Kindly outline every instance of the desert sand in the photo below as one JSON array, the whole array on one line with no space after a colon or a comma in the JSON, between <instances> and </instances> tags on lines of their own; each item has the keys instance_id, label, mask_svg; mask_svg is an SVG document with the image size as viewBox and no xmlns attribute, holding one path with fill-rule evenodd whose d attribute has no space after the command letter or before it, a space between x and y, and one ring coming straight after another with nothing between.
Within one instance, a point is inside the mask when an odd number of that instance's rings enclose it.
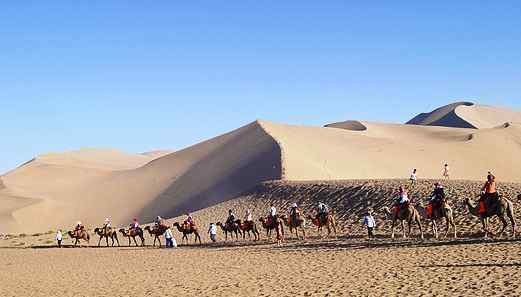
<instances>
[{"instance_id":1,"label":"desert sand","mask_svg":"<svg viewBox=\"0 0 521 297\"><path fill-rule=\"evenodd\" d=\"M370 243L359 240L334 239L325 241L310 240L305 243L288 242L281 247L265 244L250 246L183 248L175 250L142 248L84 249L1 249L0 254L1 296L230 296L476 296L517 296L521 293L519 271L521 260L518 242L483 242L475 240L462 241L457 244L450 242L440 242L428 244L413 242L391 243L381 240Z\"/></svg>"}]
</instances>

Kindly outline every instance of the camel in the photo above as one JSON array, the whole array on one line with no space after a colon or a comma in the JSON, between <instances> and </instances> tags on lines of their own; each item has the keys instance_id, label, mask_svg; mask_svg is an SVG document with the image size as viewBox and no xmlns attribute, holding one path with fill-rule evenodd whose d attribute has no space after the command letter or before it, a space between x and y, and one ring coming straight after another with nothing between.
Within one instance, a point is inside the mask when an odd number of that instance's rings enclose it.
<instances>
[{"instance_id":1,"label":"camel","mask_svg":"<svg viewBox=\"0 0 521 297\"><path fill-rule=\"evenodd\" d=\"M221 222L217 222L216 225L220 227L221 229L225 234L225 241L227 241L228 233L230 233L232 239L235 232L236 238L237 241L238 239L239 234L242 235L241 228L240 230L240 226L236 221L235 223L231 225L227 224L222 224Z\"/></svg>"},{"instance_id":2,"label":"camel","mask_svg":"<svg viewBox=\"0 0 521 297\"><path fill-rule=\"evenodd\" d=\"M169 227L167 226L161 225L157 225L152 228L150 226L146 226L144 229L144 230L148 231L151 236L155 236L154 237L153 247L155 247L156 239L159 243L159 247L161 247L161 243L160 236L163 236L166 231Z\"/></svg>"},{"instance_id":3,"label":"camel","mask_svg":"<svg viewBox=\"0 0 521 297\"><path fill-rule=\"evenodd\" d=\"M286 214L281 217L284 222L286 226L290 228L290 233L293 234L294 229L297 239L300 239L299 234L299 229L301 230L302 234L302 239L305 239L306 234L305 233L305 228L306 220L303 216L299 216L297 220L292 220Z\"/></svg>"},{"instance_id":4,"label":"camel","mask_svg":"<svg viewBox=\"0 0 521 297\"><path fill-rule=\"evenodd\" d=\"M70 238L75 239L74 246L77 246L77 244L80 244L81 247L80 238L88 243L90 242L90 236L88 232L86 230L82 229L83 230L75 231L69 231L68 234Z\"/></svg>"},{"instance_id":5,"label":"camel","mask_svg":"<svg viewBox=\"0 0 521 297\"><path fill-rule=\"evenodd\" d=\"M270 239L271 239L271 234L272 230L276 230L276 229L279 224L283 224L281 225L284 226L284 224L283 220L279 217L277 215L275 222L273 222L270 224L268 224L268 219L264 217L262 217L258 220L261 222L262 226L266 231L267 238Z\"/></svg>"},{"instance_id":6,"label":"camel","mask_svg":"<svg viewBox=\"0 0 521 297\"><path fill-rule=\"evenodd\" d=\"M106 227L108 228L95 228L94 231L100 238L99 239L98 246L99 248L102 239L105 238L106 240L106 245L108 248L109 244L108 239L110 238L112 241L112 246L114 246L116 240L119 248L120 244L117 235L117 231L110 227Z\"/></svg>"},{"instance_id":7,"label":"camel","mask_svg":"<svg viewBox=\"0 0 521 297\"><path fill-rule=\"evenodd\" d=\"M176 222L172 225L175 227L176 227L179 232L183 234L182 241L183 244L184 242L185 238L188 244L188 235L193 234L195 235L195 242L196 244L198 240L200 245L201 243L201 238L199 233L196 227L194 226L187 228L186 229L183 225L182 227L178 222Z\"/></svg>"},{"instance_id":8,"label":"camel","mask_svg":"<svg viewBox=\"0 0 521 297\"><path fill-rule=\"evenodd\" d=\"M402 207L398 213L391 212L387 206L383 208L385 214L392 219L392 233L391 238L393 238L394 240L396 222L399 220L402 227L403 234L403 238L407 238L407 236L410 236L411 232L412 223L416 223L418 225L420 232L420 238L423 240L424 236L421 223L421 217L418 211L410 204L406 207ZM404 223L406 222L408 223L408 232L406 236Z\"/></svg>"},{"instance_id":9,"label":"camel","mask_svg":"<svg viewBox=\"0 0 521 297\"><path fill-rule=\"evenodd\" d=\"M450 205L446 202L442 202L441 208L433 208L432 213L432 217L428 216L426 208L422 205L417 205L417 209L424 218L431 221L434 238L438 239L438 227L436 221L440 219L444 219L446 224L446 230L444 234L443 238L446 238L452 226L454 233L454 238L457 239L457 230L455 222L453 216L453 211Z\"/></svg>"},{"instance_id":10,"label":"camel","mask_svg":"<svg viewBox=\"0 0 521 297\"><path fill-rule=\"evenodd\" d=\"M245 240L245 236L247 232L250 239L251 237L250 233L253 233L254 237L255 242L256 241L260 240L260 233L258 230L257 225L254 221L246 222L242 222L240 219L235 222L238 224L243 236L243 240Z\"/></svg>"},{"instance_id":11,"label":"camel","mask_svg":"<svg viewBox=\"0 0 521 297\"><path fill-rule=\"evenodd\" d=\"M489 219L494 216L498 216L503 225L502 229L499 235L500 238L508 225L507 216L510 221L512 226L512 237L515 237L516 222L514 216L514 210L512 202L508 199L500 195L496 207L488 208L486 214L479 214L479 204L475 205L471 202L469 198L465 198L465 204L471 214L479 218L482 224L483 231L485 232L484 237L486 238L489 234L493 236L495 235L492 232L488 230Z\"/></svg>"},{"instance_id":12,"label":"camel","mask_svg":"<svg viewBox=\"0 0 521 297\"><path fill-rule=\"evenodd\" d=\"M129 242L128 244L129 248L131 244L131 238L132 238L136 246L138 246L138 244L136 240L136 237L139 237L141 240L141 246L145 246L145 239L143 234L143 230L140 228L135 228L127 230L123 228L122 228L118 231L125 237L127 237Z\"/></svg>"},{"instance_id":13,"label":"camel","mask_svg":"<svg viewBox=\"0 0 521 297\"><path fill-rule=\"evenodd\" d=\"M317 230L319 234L320 237L322 237L322 230L324 226L327 228L328 234L328 238L331 234L331 230L333 230L336 238L337 234L337 224L336 219L334 216L334 212L331 211L326 217L326 221L322 221L315 217L315 218L308 214L307 219L311 221L316 227L317 225Z\"/></svg>"}]
</instances>

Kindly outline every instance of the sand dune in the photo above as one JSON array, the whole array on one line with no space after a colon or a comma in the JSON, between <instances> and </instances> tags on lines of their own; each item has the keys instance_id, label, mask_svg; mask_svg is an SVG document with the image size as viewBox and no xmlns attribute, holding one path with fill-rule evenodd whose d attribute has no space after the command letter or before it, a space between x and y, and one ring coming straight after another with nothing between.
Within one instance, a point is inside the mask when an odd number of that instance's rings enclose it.
<instances>
[{"instance_id":1,"label":"sand dune","mask_svg":"<svg viewBox=\"0 0 521 297\"><path fill-rule=\"evenodd\" d=\"M475 104L470 102L457 102L439 108L431 112L419 114L414 118L407 122L407 124L431 126L440 126L460 128L471 128L480 129L491 128L502 125L507 122L521 122L521 112L515 111L509 109Z\"/></svg>"},{"instance_id":2,"label":"sand dune","mask_svg":"<svg viewBox=\"0 0 521 297\"><path fill-rule=\"evenodd\" d=\"M2 177L5 188L0 189L0 232L25 232L46 231L52 228L70 226L77 220L81 220L91 227L101 224L105 217L111 217L116 225L126 224L134 217L149 223L155 216L174 217L186 212L202 209L236 197L264 181L275 180L296 181L354 179L382 179L407 177L413 168L418 168L420 178L440 178L443 164L449 162L453 179L481 180L488 170L493 170L501 181L521 182L521 159L513 157L521 154L521 124L515 123L480 129L437 127L414 125L387 124L357 121L331 124L327 127L313 127L279 124L266 121L257 121L231 132L176 152L153 152L149 154L131 155L109 150L86 150L41 156ZM479 118L482 123L491 123L499 109L495 109L486 117ZM457 104L445 109L453 111L468 106ZM506 113L506 119L516 113ZM431 122L440 122L431 116Z\"/></svg>"},{"instance_id":3,"label":"sand dune","mask_svg":"<svg viewBox=\"0 0 521 297\"><path fill-rule=\"evenodd\" d=\"M235 196L263 181L281 178L280 151L275 142L256 121L242 128L191 147L153 160L141 155L131 157L128 163L124 163L119 155L111 164L108 157L92 162L90 150L86 155L80 153L48 156L37 158L33 161L2 177L6 187L0 194L1 201L14 200L9 208L1 208L5 218L17 222L15 229L12 224L0 224L0 232L27 232L44 231L54 228L71 226L76 220L81 220L90 227L102 223L105 217L111 217L116 225L126 224L136 217L149 222L157 215L168 217L217 203ZM28 206L25 200L17 197L30 197L32 203ZM140 168L121 170L127 167L144 164ZM81 158L78 163L71 160ZM136 160L144 161L138 165Z\"/></svg>"}]
</instances>

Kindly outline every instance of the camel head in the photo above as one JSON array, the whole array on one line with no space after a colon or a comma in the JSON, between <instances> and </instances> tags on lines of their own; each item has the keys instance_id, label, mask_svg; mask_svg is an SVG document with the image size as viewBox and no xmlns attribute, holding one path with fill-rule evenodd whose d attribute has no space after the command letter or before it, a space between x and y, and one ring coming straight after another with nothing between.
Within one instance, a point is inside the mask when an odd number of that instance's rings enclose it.
<instances>
[{"instance_id":1,"label":"camel head","mask_svg":"<svg viewBox=\"0 0 521 297\"><path fill-rule=\"evenodd\" d=\"M122 229L119 229L119 232L125 235L126 234L126 230L124 228L120 228Z\"/></svg>"},{"instance_id":2,"label":"camel head","mask_svg":"<svg viewBox=\"0 0 521 297\"><path fill-rule=\"evenodd\" d=\"M151 230L150 226L147 226L143 229L149 231Z\"/></svg>"},{"instance_id":3,"label":"camel head","mask_svg":"<svg viewBox=\"0 0 521 297\"><path fill-rule=\"evenodd\" d=\"M99 228L95 228L94 231L96 233L101 233L101 229Z\"/></svg>"},{"instance_id":4,"label":"camel head","mask_svg":"<svg viewBox=\"0 0 521 297\"><path fill-rule=\"evenodd\" d=\"M216 225L222 227L222 223L220 221L216 223Z\"/></svg>"}]
</instances>

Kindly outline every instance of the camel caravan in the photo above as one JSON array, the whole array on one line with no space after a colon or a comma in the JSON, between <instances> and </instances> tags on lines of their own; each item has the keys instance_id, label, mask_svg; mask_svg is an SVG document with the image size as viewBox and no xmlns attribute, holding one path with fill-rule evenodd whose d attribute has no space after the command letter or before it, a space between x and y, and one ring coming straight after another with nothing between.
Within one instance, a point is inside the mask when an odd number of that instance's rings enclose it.
<instances>
[{"instance_id":1,"label":"camel caravan","mask_svg":"<svg viewBox=\"0 0 521 297\"><path fill-rule=\"evenodd\" d=\"M287 212L279 215L275 206L271 204L266 215L255 221L251 211L247 210L243 219L239 219L233 210L229 209L227 219L223 222L212 223L208 232L212 241L216 242L217 231L218 227L224 236L224 241L233 240L246 240L246 234L249 240L257 241L261 240L261 229L265 234L267 239L271 241L274 234L279 245L285 239L285 227L296 240L306 240L306 229L311 226L315 226L318 237L323 238L323 229L327 229L327 237L337 237L337 220L335 216L335 211L331 209L323 202L318 202L314 214L304 214L295 202ZM441 183L435 183L432 194L424 201L415 202L411 200L404 185L398 189L398 194L391 207L385 206L381 208L383 214L391 223L391 238L394 239L396 226L401 225L402 237L406 238L411 236L413 227L418 229L420 239L424 239L424 230L422 221L432 226L432 238L436 239L440 237L438 228L445 225L443 239L450 235L454 238L458 237L453 209ZM145 246L145 231L153 239L152 246L162 246L161 238L165 237L165 243L167 247L173 238L171 229L176 230L182 235L181 244L188 244L193 236L194 243L202 244L200 231L191 215L187 214L186 218L182 223L176 222L169 226L159 215L152 225L141 228L136 218L127 228L115 229L111 227L110 218L106 219L103 226L94 229L94 233L99 236L98 247L104 241L106 246L120 246L118 233L128 239L128 246ZM498 237L502 237L510 223L512 237L515 237L516 227L513 203L508 199L497 193L495 177L490 173L476 202L469 198L464 200L464 205L472 216L479 218L485 237L496 235L491 231L490 220L496 216L502 224ZM70 238L74 240L74 246L81 245L81 242L89 243L90 235L79 221L74 230L68 232ZM374 238L373 230L376 226L372 213L373 209L369 208L364 219L364 224L368 227L369 239ZM521 193L517 198L521 201Z\"/></svg>"}]
</instances>

